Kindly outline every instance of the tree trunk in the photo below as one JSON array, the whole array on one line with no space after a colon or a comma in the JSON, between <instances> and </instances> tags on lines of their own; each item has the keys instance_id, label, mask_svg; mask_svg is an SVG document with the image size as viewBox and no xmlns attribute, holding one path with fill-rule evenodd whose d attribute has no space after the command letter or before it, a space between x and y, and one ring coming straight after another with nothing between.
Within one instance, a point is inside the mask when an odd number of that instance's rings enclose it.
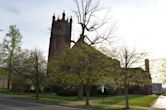
<instances>
[{"instance_id":1,"label":"tree trunk","mask_svg":"<svg viewBox=\"0 0 166 110\"><path fill-rule=\"evenodd\" d=\"M10 90L10 78L8 77L7 89Z\"/></svg>"},{"instance_id":2,"label":"tree trunk","mask_svg":"<svg viewBox=\"0 0 166 110\"><path fill-rule=\"evenodd\" d=\"M89 101L90 91L89 87L90 86L86 85L86 104L87 106L90 105Z\"/></svg>"},{"instance_id":3,"label":"tree trunk","mask_svg":"<svg viewBox=\"0 0 166 110\"><path fill-rule=\"evenodd\" d=\"M37 84L35 88L35 93L36 97L35 97L37 101L39 98L39 86Z\"/></svg>"},{"instance_id":4,"label":"tree trunk","mask_svg":"<svg viewBox=\"0 0 166 110\"><path fill-rule=\"evenodd\" d=\"M13 58L12 60L13 56L13 48L10 54L9 59L8 70L9 68L8 77L8 81L7 88L9 91L10 88L11 80L12 66L12 62Z\"/></svg>"},{"instance_id":5,"label":"tree trunk","mask_svg":"<svg viewBox=\"0 0 166 110\"><path fill-rule=\"evenodd\" d=\"M77 95L78 99L83 99L83 84L79 84L77 88Z\"/></svg>"},{"instance_id":6,"label":"tree trunk","mask_svg":"<svg viewBox=\"0 0 166 110\"><path fill-rule=\"evenodd\" d=\"M4 90L5 79L3 79L3 83L2 87Z\"/></svg>"},{"instance_id":7,"label":"tree trunk","mask_svg":"<svg viewBox=\"0 0 166 110\"><path fill-rule=\"evenodd\" d=\"M128 88L127 77L127 73L125 72L124 87L125 97L125 109L128 110L129 108L128 95Z\"/></svg>"},{"instance_id":8,"label":"tree trunk","mask_svg":"<svg viewBox=\"0 0 166 110\"><path fill-rule=\"evenodd\" d=\"M11 70L9 70L7 82L7 89L10 90L11 77Z\"/></svg>"},{"instance_id":9,"label":"tree trunk","mask_svg":"<svg viewBox=\"0 0 166 110\"><path fill-rule=\"evenodd\" d=\"M39 97L39 74L37 70L36 79L36 91L35 89L36 94L36 98L38 101Z\"/></svg>"},{"instance_id":10,"label":"tree trunk","mask_svg":"<svg viewBox=\"0 0 166 110\"><path fill-rule=\"evenodd\" d=\"M148 95L149 95L153 94L151 93L152 89L151 91L151 85L148 85Z\"/></svg>"},{"instance_id":11,"label":"tree trunk","mask_svg":"<svg viewBox=\"0 0 166 110\"><path fill-rule=\"evenodd\" d=\"M125 65L124 78L124 85L125 99L125 109L128 110L129 108L128 95L128 78L127 74L128 62L128 54L126 51L125 58Z\"/></svg>"}]
</instances>

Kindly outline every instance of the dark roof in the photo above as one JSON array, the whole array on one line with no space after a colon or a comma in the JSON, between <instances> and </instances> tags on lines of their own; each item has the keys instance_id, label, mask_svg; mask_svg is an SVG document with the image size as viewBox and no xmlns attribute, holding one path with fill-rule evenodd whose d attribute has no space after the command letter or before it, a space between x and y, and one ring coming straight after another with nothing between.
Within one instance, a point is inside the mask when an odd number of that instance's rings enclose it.
<instances>
[{"instance_id":1,"label":"dark roof","mask_svg":"<svg viewBox=\"0 0 166 110\"><path fill-rule=\"evenodd\" d=\"M139 67L135 67L137 68L127 68L128 71L139 71L146 72L146 71ZM121 68L124 69L126 68Z\"/></svg>"},{"instance_id":2,"label":"dark roof","mask_svg":"<svg viewBox=\"0 0 166 110\"><path fill-rule=\"evenodd\" d=\"M89 48L95 51L104 57L106 57L113 61L114 63L120 66L120 61L116 59L112 59L112 58L107 56L100 51L93 47L93 46L86 44L88 43L83 42L79 39L77 42L72 48L81 47L81 46L85 48Z\"/></svg>"},{"instance_id":3,"label":"dark roof","mask_svg":"<svg viewBox=\"0 0 166 110\"><path fill-rule=\"evenodd\" d=\"M135 68L127 68L126 70L131 73L141 73L146 74L147 72L146 71L139 67ZM126 68L121 68L124 70Z\"/></svg>"}]
</instances>

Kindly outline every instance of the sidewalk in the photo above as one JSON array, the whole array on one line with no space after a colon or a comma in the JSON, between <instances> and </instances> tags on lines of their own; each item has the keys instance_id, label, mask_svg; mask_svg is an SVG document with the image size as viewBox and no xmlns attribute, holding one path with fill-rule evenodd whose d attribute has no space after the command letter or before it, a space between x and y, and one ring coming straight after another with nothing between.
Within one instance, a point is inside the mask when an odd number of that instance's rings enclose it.
<instances>
[{"instance_id":1,"label":"sidewalk","mask_svg":"<svg viewBox=\"0 0 166 110\"><path fill-rule=\"evenodd\" d=\"M96 101L91 100L90 103L91 105L95 105L107 107L116 108L123 108L126 106L122 105L116 105L106 104L102 104L96 103ZM77 107L80 105L84 105L85 103L85 101L71 101L73 102L65 103L64 106ZM146 110L150 110L152 109L148 107L134 106L130 106L130 108L137 108ZM160 110L158 109L153 109L156 110Z\"/></svg>"},{"instance_id":2,"label":"sidewalk","mask_svg":"<svg viewBox=\"0 0 166 110\"><path fill-rule=\"evenodd\" d=\"M158 99L156 101L152 106L151 110L166 110L166 96L164 96L160 95Z\"/></svg>"}]
</instances>

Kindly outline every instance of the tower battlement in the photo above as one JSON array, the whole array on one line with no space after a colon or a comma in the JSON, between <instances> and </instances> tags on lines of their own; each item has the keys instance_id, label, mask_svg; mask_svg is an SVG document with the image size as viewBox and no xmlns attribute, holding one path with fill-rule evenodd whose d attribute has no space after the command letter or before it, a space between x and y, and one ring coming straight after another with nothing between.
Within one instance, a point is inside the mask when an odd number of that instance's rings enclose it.
<instances>
[{"instance_id":1,"label":"tower battlement","mask_svg":"<svg viewBox=\"0 0 166 110\"><path fill-rule=\"evenodd\" d=\"M65 12L62 13L62 18L60 20L59 16L56 20L55 14L53 15L52 20L52 24L57 23L65 23L71 25L72 23L72 18L71 16L69 21L68 17L66 20L65 16Z\"/></svg>"},{"instance_id":2,"label":"tower battlement","mask_svg":"<svg viewBox=\"0 0 166 110\"><path fill-rule=\"evenodd\" d=\"M72 27L72 19L71 17L69 21L67 17L67 19L65 18L65 14L63 11L62 16L62 17L60 20L59 17L56 19L55 15L53 15L52 20L51 35L50 40L49 53L49 57L51 56L55 56L62 52L65 48L70 48L71 33Z\"/></svg>"}]
</instances>

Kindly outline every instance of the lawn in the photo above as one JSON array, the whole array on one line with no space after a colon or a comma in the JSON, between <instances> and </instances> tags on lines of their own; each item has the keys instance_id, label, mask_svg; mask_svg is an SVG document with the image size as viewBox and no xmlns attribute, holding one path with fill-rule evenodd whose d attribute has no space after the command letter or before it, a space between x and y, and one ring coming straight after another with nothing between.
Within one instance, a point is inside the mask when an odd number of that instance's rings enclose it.
<instances>
[{"instance_id":1,"label":"lawn","mask_svg":"<svg viewBox=\"0 0 166 110\"><path fill-rule=\"evenodd\" d=\"M63 100L68 101L77 101L81 99L76 98L78 97L76 96L59 96L54 93L39 93L39 97L41 98L48 99ZM25 97L23 96L27 97L31 97L34 98L35 97L35 93L29 93L19 92L11 90L4 89L0 89L0 93L5 94L15 95L19 95ZM104 96L93 96L89 98L92 100L99 99L103 97ZM82 99L83 101L85 98L84 96L84 99ZM108 97L110 96L105 96Z\"/></svg>"},{"instance_id":2,"label":"lawn","mask_svg":"<svg viewBox=\"0 0 166 110\"><path fill-rule=\"evenodd\" d=\"M0 89L0 93L5 94L18 95L26 94L28 93L18 92L12 90L4 89Z\"/></svg>"},{"instance_id":3,"label":"lawn","mask_svg":"<svg viewBox=\"0 0 166 110\"><path fill-rule=\"evenodd\" d=\"M58 100L54 99L56 100L44 98L39 98L39 100L37 100L33 97L22 96L20 97L12 97L15 99L24 101L33 102L42 103L49 104L53 104L60 105L66 103L66 101L62 100Z\"/></svg>"},{"instance_id":4,"label":"lawn","mask_svg":"<svg viewBox=\"0 0 166 110\"><path fill-rule=\"evenodd\" d=\"M81 108L85 108L99 110L127 110L124 108L120 108L122 107L116 108L118 107L114 108L104 106L92 105L90 106L81 106ZM145 109L133 108L128 109L131 110L143 110Z\"/></svg>"},{"instance_id":5,"label":"lawn","mask_svg":"<svg viewBox=\"0 0 166 110\"><path fill-rule=\"evenodd\" d=\"M40 99L39 100L35 100L35 96L34 93L24 93L12 91L8 90L0 89L0 93L9 94L13 95L13 99L14 98L21 100L29 101L33 101L41 103L56 104L64 104L69 102L69 103L74 101L75 102L81 101L84 105L84 100L78 100L76 96L57 96L56 94L46 93L40 93L39 95ZM105 96L105 99L103 103L102 98L102 96L99 96L95 97L90 97L91 101L92 99L94 103L95 101L95 105L93 104L94 105L89 107L91 108L95 108L97 110L125 110L122 108L110 108L110 106L115 105L124 105L125 103L124 98L125 100L124 96ZM154 102L157 98L159 96L151 95L129 95L129 105L131 106L135 106L150 107ZM133 108L129 110L142 110L140 109ZM109 106L107 108L103 105L108 104ZM83 105L82 105L80 106L87 107ZM102 106L99 106L100 105Z\"/></svg>"},{"instance_id":6,"label":"lawn","mask_svg":"<svg viewBox=\"0 0 166 110\"><path fill-rule=\"evenodd\" d=\"M159 96L151 95L129 95L129 104L132 106L137 106L150 107L158 97ZM102 103L106 104L119 105L124 105L125 104L124 97L125 96L115 96L117 97L113 97L108 100L103 101L105 102L99 102Z\"/></svg>"},{"instance_id":7,"label":"lawn","mask_svg":"<svg viewBox=\"0 0 166 110\"><path fill-rule=\"evenodd\" d=\"M39 94L40 99L41 98L52 99L64 100L69 101L76 101L79 99L75 96L59 96L55 94L47 93L43 93ZM32 96L35 97L35 95Z\"/></svg>"}]
</instances>

